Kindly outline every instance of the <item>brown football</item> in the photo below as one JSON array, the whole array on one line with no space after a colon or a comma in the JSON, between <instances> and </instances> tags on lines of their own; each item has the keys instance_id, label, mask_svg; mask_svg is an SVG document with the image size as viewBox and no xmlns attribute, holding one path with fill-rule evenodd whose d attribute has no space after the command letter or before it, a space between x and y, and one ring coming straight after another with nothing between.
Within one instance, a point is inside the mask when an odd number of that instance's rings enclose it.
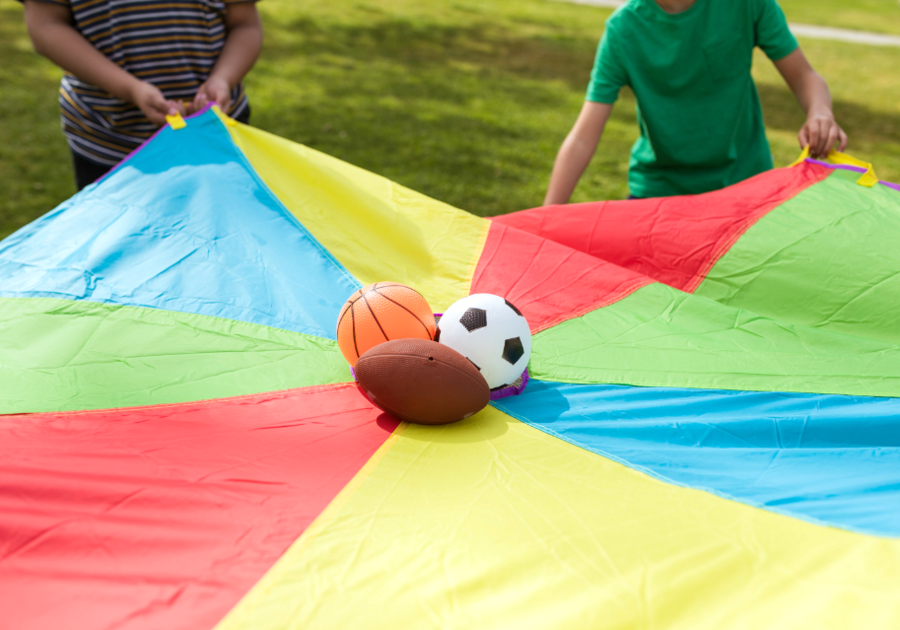
<instances>
[{"instance_id":1,"label":"brown football","mask_svg":"<svg viewBox=\"0 0 900 630\"><path fill-rule=\"evenodd\" d=\"M361 390L375 405L396 418L414 423L434 425L451 423L469 417L486 406L490 399L490 390L485 379L471 362L453 349L431 340L409 338L384 342L365 352L357 361L355 371Z\"/></svg>"}]
</instances>

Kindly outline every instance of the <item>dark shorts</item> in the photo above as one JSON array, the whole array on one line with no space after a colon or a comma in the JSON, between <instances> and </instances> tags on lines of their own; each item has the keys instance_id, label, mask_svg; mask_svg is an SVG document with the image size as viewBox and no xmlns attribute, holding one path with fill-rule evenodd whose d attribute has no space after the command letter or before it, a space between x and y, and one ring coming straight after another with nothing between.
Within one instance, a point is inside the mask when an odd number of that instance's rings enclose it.
<instances>
[{"instance_id":1,"label":"dark shorts","mask_svg":"<svg viewBox=\"0 0 900 630\"><path fill-rule=\"evenodd\" d=\"M83 156L72 151L73 162L76 185L79 191L85 187L101 178L107 173L114 168L114 166L97 163ZM251 114L249 103L242 113L236 117L236 121L249 124L250 112Z\"/></svg>"}]
</instances>

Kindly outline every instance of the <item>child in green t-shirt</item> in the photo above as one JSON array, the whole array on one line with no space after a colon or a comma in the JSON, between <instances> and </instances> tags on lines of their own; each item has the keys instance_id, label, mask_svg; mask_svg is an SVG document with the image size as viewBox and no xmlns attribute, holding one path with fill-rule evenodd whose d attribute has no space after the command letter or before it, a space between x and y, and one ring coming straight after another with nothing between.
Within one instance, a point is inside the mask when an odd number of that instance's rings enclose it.
<instances>
[{"instance_id":1,"label":"child in green t-shirt","mask_svg":"<svg viewBox=\"0 0 900 630\"><path fill-rule=\"evenodd\" d=\"M598 49L585 104L576 123L559 151L544 204L566 203L598 145L621 87L628 85L636 95L640 137L632 148L629 170L629 185L632 196L641 198L701 193L722 188L774 167L766 138L758 94L751 76L753 47L759 46L774 63L808 116L798 135L801 147L809 146L812 157L825 156L837 142L843 152L848 138L833 118L829 89L823 78L813 70L789 30L783 13L775 0L630 0L610 17Z\"/></svg>"}]
</instances>

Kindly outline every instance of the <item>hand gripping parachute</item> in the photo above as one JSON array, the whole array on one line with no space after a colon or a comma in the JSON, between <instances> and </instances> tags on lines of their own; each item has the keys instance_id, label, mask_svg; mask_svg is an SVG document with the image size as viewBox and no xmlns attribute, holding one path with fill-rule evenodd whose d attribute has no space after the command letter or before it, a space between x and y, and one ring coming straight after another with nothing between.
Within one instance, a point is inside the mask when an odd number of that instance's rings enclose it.
<instances>
[{"instance_id":1,"label":"hand gripping parachute","mask_svg":"<svg viewBox=\"0 0 900 630\"><path fill-rule=\"evenodd\" d=\"M212 629L545 628L896 628L900 612L900 190L889 184L858 185L861 169L807 160L701 196L540 208L486 220L449 207L370 173L208 111L160 133L107 177L0 243L0 615L8 628ZM468 293L496 293L516 304L534 326L529 388L458 424L438 428L399 424L359 396L334 340L334 322L345 298L361 286L384 279L411 285L439 312Z\"/></svg>"}]
</instances>

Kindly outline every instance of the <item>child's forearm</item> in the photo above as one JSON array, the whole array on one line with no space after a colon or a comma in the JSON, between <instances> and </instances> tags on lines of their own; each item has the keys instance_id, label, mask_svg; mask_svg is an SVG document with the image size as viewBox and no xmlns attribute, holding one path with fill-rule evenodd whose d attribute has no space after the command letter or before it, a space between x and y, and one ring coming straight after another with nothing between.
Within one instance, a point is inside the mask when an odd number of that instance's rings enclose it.
<instances>
[{"instance_id":1,"label":"child's forearm","mask_svg":"<svg viewBox=\"0 0 900 630\"><path fill-rule=\"evenodd\" d=\"M829 89L824 79L811 68L810 71L801 75L796 82L796 86L791 86L799 103L807 116L818 115L824 115L833 116L832 109L832 101Z\"/></svg>"},{"instance_id":2,"label":"child's forearm","mask_svg":"<svg viewBox=\"0 0 900 630\"><path fill-rule=\"evenodd\" d=\"M132 94L139 80L107 58L69 24L70 15L65 7L37 2L25 2L25 17L30 37L37 52L80 79L97 86L115 96L127 101L133 101Z\"/></svg>"},{"instance_id":3,"label":"child's forearm","mask_svg":"<svg viewBox=\"0 0 900 630\"><path fill-rule=\"evenodd\" d=\"M845 149L847 142L847 136L834 119L830 92L826 82L811 66L799 47L794 52L775 62L775 65L794 94L807 116L806 121L798 134L798 140L801 147L808 146L813 157L826 156L837 142L841 151Z\"/></svg>"},{"instance_id":4,"label":"child's forearm","mask_svg":"<svg viewBox=\"0 0 900 630\"><path fill-rule=\"evenodd\" d=\"M200 86L192 104L193 109L198 110L210 103L216 103L224 110L228 110L231 104L231 93L253 66L258 58L262 44L262 28L254 2L248 2L229 5L226 17L226 39L218 58L207 80Z\"/></svg>"},{"instance_id":5,"label":"child's forearm","mask_svg":"<svg viewBox=\"0 0 900 630\"><path fill-rule=\"evenodd\" d=\"M594 154L612 110L612 104L599 103L586 101L577 121L561 147L556 159L543 205L563 204L568 202L579 180Z\"/></svg>"},{"instance_id":6,"label":"child's forearm","mask_svg":"<svg viewBox=\"0 0 900 630\"><path fill-rule=\"evenodd\" d=\"M255 6L251 3L230 6L227 22L227 34L225 42L219 57L210 74L210 78L222 79L233 89L246 75L254 65L261 51L263 35L262 29Z\"/></svg>"},{"instance_id":7,"label":"child's forearm","mask_svg":"<svg viewBox=\"0 0 900 630\"><path fill-rule=\"evenodd\" d=\"M557 156L551 175L550 181L543 205L564 204L568 202L577 184L593 156L597 145L582 141L570 133L564 142Z\"/></svg>"},{"instance_id":8,"label":"child's forearm","mask_svg":"<svg viewBox=\"0 0 900 630\"><path fill-rule=\"evenodd\" d=\"M124 101L135 104L152 123L159 125L164 124L166 115L177 111L174 103L167 100L158 88L132 75L107 58L71 26L71 13L67 7L47 3L27 1L25 5L25 18L30 37L37 52L76 76L81 80L96 86Z\"/></svg>"}]
</instances>

